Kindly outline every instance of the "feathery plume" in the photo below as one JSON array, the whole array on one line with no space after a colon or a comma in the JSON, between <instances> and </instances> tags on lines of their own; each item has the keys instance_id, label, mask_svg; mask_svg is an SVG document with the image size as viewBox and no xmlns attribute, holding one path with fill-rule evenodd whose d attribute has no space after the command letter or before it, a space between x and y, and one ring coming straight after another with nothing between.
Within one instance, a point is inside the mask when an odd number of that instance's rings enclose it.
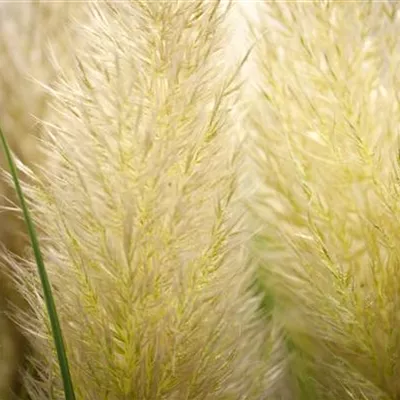
<instances>
[{"instance_id":1,"label":"feathery plume","mask_svg":"<svg viewBox=\"0 0 400 400\"><path fill-rule=\"evenodd\" d=\"M269 348L267 324L257 318L258 301L248 289L252 273L246 252L236 189L240 155L232 137L233 121L230 112L236 97L236 74L224 65L224 22L229 6L217 1L172 1L160 3L136 0L122 3L104 2L91 5L89 22L79 26L86 44L77 47L75 71L62 77L56 89L48 88L52 98L52 112L45 152L49 165L28 189L33 212L42 234L41 241L60 316L76 392L79 399L254 399L267 398L280 371L266 371L268 355L280 352ZM27 300L37 314L29 323L24 315L24 323L33 347L41 356L31 361L41 373L41 381L26 373L25 386L33 399L64 398L40 287L34 268L23 267L16 274Z\"/></svg>"},{"instance_id":2,"label":"feathery plume","mask_svg":"<svg viewBox=\"0 0 400 400\"><path fill-rule=\"evenodd\" d=\"M258 39L256 65L258 69L257 85L248 99L249 107L248 120L252 144L251 169L255 191L250 200L254 226L260 231L254 245L261 260L259 276L265 293L274 301L274 318L284 326L291 355L291 373L298 388L296 399L394 399L400 397L399 371L400 337L398 333L400 280L399 267L400 249L399 194L399 60L400 11L398 2L380 1L345 2L328 1L263 2L252 25Z\"/></svg>"}]
</instances>

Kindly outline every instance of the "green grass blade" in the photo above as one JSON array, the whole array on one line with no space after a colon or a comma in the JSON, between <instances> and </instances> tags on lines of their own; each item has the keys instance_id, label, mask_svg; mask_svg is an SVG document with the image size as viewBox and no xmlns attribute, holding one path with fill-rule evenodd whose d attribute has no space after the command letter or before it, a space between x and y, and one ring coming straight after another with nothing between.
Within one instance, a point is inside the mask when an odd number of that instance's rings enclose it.
<instances>
[{"instance_id":1,"label":"green grass blade","mask_svg":"<svg viewBox=\"0 0 400 400\"><path fill-rule=\"evenodd\" d=\"M53 337L54 339L63 382L65 397L66 400L75 400L75 396L67 357L64 344L60 325L50 284L40 249L39 244L34 225L29 213L18 177L17 170L6 139L0 126L0 135L6 157L11 173L17 194L19 198L23 212L28 231L35 257L42 286L51 325Z\"/></svg>"}]
</instances>

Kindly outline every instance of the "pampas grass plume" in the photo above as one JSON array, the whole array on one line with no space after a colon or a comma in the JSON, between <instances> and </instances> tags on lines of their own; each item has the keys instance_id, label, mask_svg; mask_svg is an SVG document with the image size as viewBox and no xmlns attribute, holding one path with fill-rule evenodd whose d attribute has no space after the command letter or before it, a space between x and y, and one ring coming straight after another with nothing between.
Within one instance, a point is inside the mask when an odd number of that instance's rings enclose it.
<instances>
[{"instance_id":1,"label":"pampas grass plume","mask_svg":"<svg viewBox=\"0 0 400 400\"><path fill-rule=\"evenodd\" d=\"M260 232L255 241L255 248L260 260L260 279L276 306L275 318L284 326L291 355L291 374L299 389L293 398L324 399L393 399L400 397L399 374L400 337L399 333L399 231L399 124L400 120L398 93L400 57L398 39L400 26L398 2L378 2L300 1L291 3L271 2L261 3L252 27L258 41L254 62L258 70L252 95L248 97L249 111L247 120L251 141L251 168L255 190L250 203L255 229Z\"/></svg>"},{"instance_id":2,"label":"pampas grass plume","mask_svg":"<svg viewBox=\"0 0 400 400\"><path fill-rule=\"evenodd\" d=\"M79 26L84 43L76 47L76 68L61 77L56 88L48 88L51 98L51 108L44 151L48 161L40 176L30 175L35 183L26 188L40 233L47 269L53 286L78 399L261 399L271 394L280 368L269 374L269 354L275 354L275 346L269 343L270 325L258 317L258 301L249 290L253 272L247 252L237 185L241 157L233 136L234 126L231 112L237 93L237 69L230 70L224 62L225 19L230 6L217 1L185 2L172 0L166 3L139 1L91 4L86 22ZM35 314L28 320L24 314L21 319L36 355L31 364L40 376L25 374L25 386L32 399L63 399L60 377L39 283L34 269L28 265L18 269L18 279Z\"/></svg>"}]
</instances>

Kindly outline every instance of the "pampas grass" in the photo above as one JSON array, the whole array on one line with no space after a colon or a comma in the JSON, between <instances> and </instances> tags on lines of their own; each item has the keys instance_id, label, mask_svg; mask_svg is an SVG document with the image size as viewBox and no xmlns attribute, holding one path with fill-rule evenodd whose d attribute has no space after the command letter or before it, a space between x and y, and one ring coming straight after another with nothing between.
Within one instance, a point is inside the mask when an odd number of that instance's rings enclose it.
<instances>
[{"instance_id":1,"label":"pampas grass","mask_svg":"<svg viewBox=\"0 0 400 400\"><path fill-rule=\"evenodd\" d=\"M47 94L38 82L50 84L56 79L57 72L50 60L55 56L66 68L68 57L68 45L67 36L73 32L69 29L68 34L63 30L69 22L72 11L67 3L51 3L31 0L22 3L12 2L1 2L0 7L0 123L15 154L24 164L36 169L36 165L44 158L37 143L43 129L37 119L44 118L47 112ZM20 399L18 372L23 366L28 349L24 340L13 320L14 307L26 309L27 305L16 289L10 278L9 252L19 257L23 256L28 243L21 217L16 205L16 198L13 187L1 175L0 180L0 399L5 400L12 396L12 392L17 391L16 397ZM5 158L0 154L0 166L3 170L7 164ZM81 7L75 6L74 13Z\"/></svg>"},{"instance_id":2,"label":"pampas grass","mask_svg":"<svg viewBox=\"0 0 400 400\"><path fill-rule=\"evenodd\" d=\"M255 229L259 230L254 247L260 259L260 280L276 308L275 317L284 326L292 359L290 369L299 388L294 398L321 399L394 399L399 397L399 289L399 183L398 135L399 117L398 85L399 81L399 7L397 3L368 1L346 4L334 1L285 3L265 2L259 6L258 21L253 21L252 28L258 40L255 63L259 71L253 82L257 84L247 100L249 104L248 125L251 136L251 168L255 192L250 201Z\"/></svg>"},{"instance_id":3,"label":"pampas grass","mask_svg":"<svg viewBox=\"0 0 400 400\"><path fill-rule=\"evenodd\" d=\"M42 167L33 168L14 147L30 209L34 217L59 314L77 399L244 399L290 400L395 399L399 398L398 273L399 116L398 85L400 7L394 2L280 1L258 3L254 13L248 12L250 38L240 38L252 52L231 56L228 38L241 36L227 28L236 4L216 1L139 1L90 3L71 29L78 39L68 55L72 65L54 57L55 81L39 77L47 111L32 111L38 118L43 140L40 145ZM22 258L7 256L17 288L28 306L13 312L33 350L22 385L31 399L62 399L65 395L39 276L29 248ZM7 123L4 129L12 137L14 131ZM15 371L13 362L0 364ZM5 344L11 335L0 336Z\"/></svg>"},{"instance_id":4,"label":"pampas grass","mask_svg":"<svg viewBox=\"0 0 400 400\"><path fill-rule=\"evenodd\" d=\"M22 189L14 159L4 134L0 127L0 137L2 145L10 171L12 180L14 184L23 213L32 248L37 266L47 310L49 316L54 342L56 349L63 382L65 397L68 400L74 400L75 397L72 383L61 330L50 282L49 281L46 269L44 265L42 253L41 252L36 230L31 218Z\"/></svg>"},{"instance_id":5,"label":"pampas grass","mask_svg":"<svg viewBox=\"0 0 400 400\"><path fill-rule=\"evenodd\" d=\"M257 399L269 396L279 372L270 373L268 366L270 355L277 356L276 345L269 343L270 328L267 322L258 318L258 301L249 290L253 272L243 242L247 236L242 225L237 186L240 153L232 136L233 122L230 111L237 98L237 68L230 70L224 62L224 24L229 5L207 1L162 3L135 1L116 4L108 2L90 5L87 21L79 27L86 43L76 47L76 68L60 78L55 89L49 88L52 110L44 146L47 162L39 177L22 167L34 183L26 188L39 231L45 260L59 313L77 399ZM39 280L30 264L22 266L15 265L18 281L33 312L29 320L25 313L19 318L36 353L31 366L41 378L25 373L25 386L32 399L64 398L63 390Z\"/></svg>"}]
</instances>

